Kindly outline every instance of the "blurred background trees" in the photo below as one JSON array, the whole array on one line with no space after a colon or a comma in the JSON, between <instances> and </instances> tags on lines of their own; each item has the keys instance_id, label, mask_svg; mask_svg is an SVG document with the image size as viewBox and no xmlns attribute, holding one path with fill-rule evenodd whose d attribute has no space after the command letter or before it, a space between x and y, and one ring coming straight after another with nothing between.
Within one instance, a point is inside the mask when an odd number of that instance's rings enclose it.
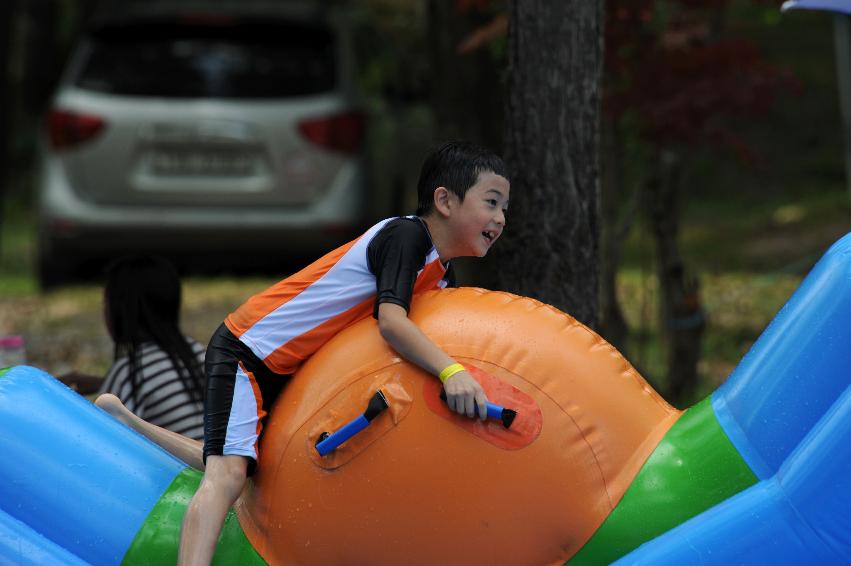
<instances>
[{"instance_id":1,"label":"blurred background trees","mask_svg":"<svg viewBox=\"0 0 851 566\"><path fill-rule=\"evenodd\" d=\"M756 43L729 26L733 2L722 0L641 1L609 2L606 42L605 108L603 126L606 169L603 200L604 263L601 294L602 332L616 346L626 351L627 328L616 296L618 259L624 237L640 215L653 242L656 275L659 287L659 324L666 348L668 395L677 400L694 391L706 314L701 302L699 277L681 251L680 238L683 200L688 198L695 160L705 151L729 151L744 164L760 159L759 149L750 145L737 130L742 121L765 120L779 95L796 93L799 85L790 72L764 62ZM634 178L626 178L627 162L643 161Z\"/></svg>"},{"instance_id":2,"label":"blurred background trees","mask_svg":"<svg viewBox=\"0 0 851 566\"><path fill-rule=\"evenodd\" d=\"M0 131L10 131L12 114L9 95L12 91L12 82L8 72L9 63L11 59L12 25L14 12L12 3L6 3L0 10L0 69L8 70L3 75L3 80L0 86ZM7 179L5 173L8 167L8 151L9 136L0 136L0 222L2 222L4 200ZM0 238L2 238L2 231L0 231Z\"/></svg>"},{"instance_id":3,"label":"blurred background trees","mask_svg":"<svg viewBox=\"0 0 851 566\"><path fill-rule=\"evenodd\" d=\"M0 7L0 66L4 71L4 87L0 96L0 122L3 134L0 138L0 197L16 196L29 202L33 198L31 194L33 188L31 177L38 136L50 98L72 44L95 7L96 0L9 0ZM9 198L0 198L0 223L4 220L3 207L7 205Z\"/></svg>"},{"instance_id":4,"label":"blurred background trees","mask_svg":"<svg viewBox=\"0 0 851 566\"><path fill-rule=\"evenodd\" d=\"M760 298L742 295L757 280L757 296L782 275L803 273L839 232L847 231L848 208L835 196L843 181L829 17L818 14L778 14L779 2L754 0L605 0L602 50L591 44L583 55L604 57L602 87L599 99L599 145L587 129L583 139L599 149L598 166L590 148L567 143L565 128L556 140L534 140L531 128L515 140L504 135L537 125L522 117L538 112L553 131L562 126L554 108L576 95L565 67L553 72L553 91L512 99L511 58L509 27L518 30L518 9L544 10L543 3L501 0L371 0L346 4L359 30L355 38L361 92L372 117L370 133L374 182L385 208L402 214L413 211L412 192L423 151L448 136L470 139L501 150L517 168L509 233L483 268L462 264L462 283L505 288L541 297L588 322L617 347L672 401L686 403L700 395L699 378L722 375L731 368L710 366L719 355L735 361L765 322L737 319L716 307L723 296L745 318ZM7 104L0 105L7 147L6 204L24 227L32 199L32 163L38 129L67 50L95 4L92 0L12 0L3 6L6 53ZM558 49L572 39L566 26L594 20L563 21L579 6L567 1L554 8L531 50L536 71L563 60ZM542 244L550 247L551 256L528 246L536 227L523 225L548 212ZM574 184L593 196L584 204L587 222L570 216ZM559 240L577 241L572 229L591 236L599 228L600 242L581 241L577 252L563 249ZM7 251L2 268L32 269L23 251L10 262ZM588 169L580 183L565 164L572 159ZM555 160L562 164L550 177L538 175ZM537 194L537 201L521 205L520 194ZM580 260L583 252L600 258L586 265ZM522 268L526 262L539 262L541 272ZM594 196L597 175L601 192L598 203ZM16 230L11 238L26 239Z\"/></svg>"}]
</instances>

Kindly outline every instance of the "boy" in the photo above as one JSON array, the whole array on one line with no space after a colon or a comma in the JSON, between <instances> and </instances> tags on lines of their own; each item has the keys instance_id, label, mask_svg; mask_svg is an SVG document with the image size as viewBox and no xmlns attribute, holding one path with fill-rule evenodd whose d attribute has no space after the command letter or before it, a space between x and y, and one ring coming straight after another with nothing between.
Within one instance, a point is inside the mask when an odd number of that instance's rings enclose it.
<instances>
[{"instance_id":1,"label":"boy","mask_svg":"<svg viewBox=\"0 0 851 566\"><path fill-rule=\"evenodd\" d=\"M418 184L418 208L415 216L390 219L379 222L358 239L337 249L300 271L253 297L228 316L209 342L206 361L207 385L204 452L205 474L198 490L188 506L181 532L179 564L210 564L226 513L238 497L257 463L257 441L263 417L283 379L341 329L371 314L377 318L381 335L401 356L442 380L450 409L472 418L477 413L485 419L487 398L476 380L437 346L406 316L413 294L453 283L449 259L464 256L484 256L503 231L510 188L504 163L499 157L474 144L453 142L442 145L425 159ZM201 458L195 446L145 430L140 431L195 466ZM139 430L139 419L124 415L124 421ZM117 416L122 412L99 399L99 404Z\"/></svg>"}]
</instances>

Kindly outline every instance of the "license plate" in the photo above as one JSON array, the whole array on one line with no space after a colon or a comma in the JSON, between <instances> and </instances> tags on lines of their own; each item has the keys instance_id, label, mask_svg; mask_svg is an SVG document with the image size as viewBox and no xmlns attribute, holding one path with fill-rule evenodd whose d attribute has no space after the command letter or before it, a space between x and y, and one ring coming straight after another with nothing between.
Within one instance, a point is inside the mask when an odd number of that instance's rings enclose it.
<instances>
[{"instance_id":1,"label":"license plate","mask_svg":"<svg viewBox=\"0 0 851 566\"><path fill-rule=\"evenodd\" d=\"M256 170L256 159L251 153L240 151L189 150L182 151L153 151L149 157L149 167L152 174L158 176L236 176L247 176L253 174Z\"/></svg>"}]
</instances>

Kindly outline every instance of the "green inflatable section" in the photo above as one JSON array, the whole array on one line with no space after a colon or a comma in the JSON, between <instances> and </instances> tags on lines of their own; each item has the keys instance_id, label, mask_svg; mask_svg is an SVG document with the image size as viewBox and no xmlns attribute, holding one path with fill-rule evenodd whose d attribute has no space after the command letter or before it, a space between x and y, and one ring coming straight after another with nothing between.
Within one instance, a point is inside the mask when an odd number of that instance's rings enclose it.
<instances>
[{"instance_id":1,"label":"green inflatable section","mask_svg":"<svg viewBox=\"0 0 851 566\"><path fill-rule=\"evenodd\" d=\"M126 565L177 564L180 526L188 503L200 484L202 473L197 470L187 467L178 474L152 510L121 562ZM222 530L213 563L215 565L265 566L266 562L261 558L248 541L238 521L235 513L231 510L228 515Z\"/></svg>"},{"instance_id":2,"label":"green inflatable section","mask_svg":"<svg viewBox=\"0 0 851 566\"><path fill-rule=\"evenodd\" d=\"M1 369L0 370L0 378L11 370L11 368L3 368Z\"/></svg>"},{"instance_id":3,"label":"green inflatable section","mask_svg":"<svg viewBox=\"0 0 851 566\"><path fill-rule=\"evenodd\" d=\"M571 566L590 564L609 564L641 545L735 494L756 483L757 479L728 438L719 424L711 405L711 398L707 398L684 413L662 440L640 471L617 506L585 546L568 562Z\"/></svg>"}]
</instances>

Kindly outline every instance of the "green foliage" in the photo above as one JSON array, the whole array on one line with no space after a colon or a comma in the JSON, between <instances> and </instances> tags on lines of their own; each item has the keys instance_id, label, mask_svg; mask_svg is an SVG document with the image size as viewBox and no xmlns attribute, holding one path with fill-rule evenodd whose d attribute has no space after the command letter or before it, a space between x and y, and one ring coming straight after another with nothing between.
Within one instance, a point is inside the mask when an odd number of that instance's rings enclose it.
<instances>
[{"instance_id":1,"label":"green foliage","mask_svg":"<svg viewBox=\"0 0 851 566\"><path fill-rule=\"evenodd\" d=\"M0 208L0 296L6 297L25 296L30 295L36 291L35 280L33 276L33 258L35 253L34 214L31 206L24 198L7 198Z\"/></svg>"},{"instance_id":2,"label":"green foliage","mask_svg":"<svg viewBox=\"0 0 851 566\"><path fill-rule=\"evenodd\" d=\"M367 2L352 3L351 14L354 30L354 42L355 56L359 66L358 83L361 92L368 97L382 96L390 89L401 95L411 96L421 94L424 87L423 83L428 73L428 65L425 16L422 2L393 2L385 0L372 0Z\"/></svg>"}]
</instances>

